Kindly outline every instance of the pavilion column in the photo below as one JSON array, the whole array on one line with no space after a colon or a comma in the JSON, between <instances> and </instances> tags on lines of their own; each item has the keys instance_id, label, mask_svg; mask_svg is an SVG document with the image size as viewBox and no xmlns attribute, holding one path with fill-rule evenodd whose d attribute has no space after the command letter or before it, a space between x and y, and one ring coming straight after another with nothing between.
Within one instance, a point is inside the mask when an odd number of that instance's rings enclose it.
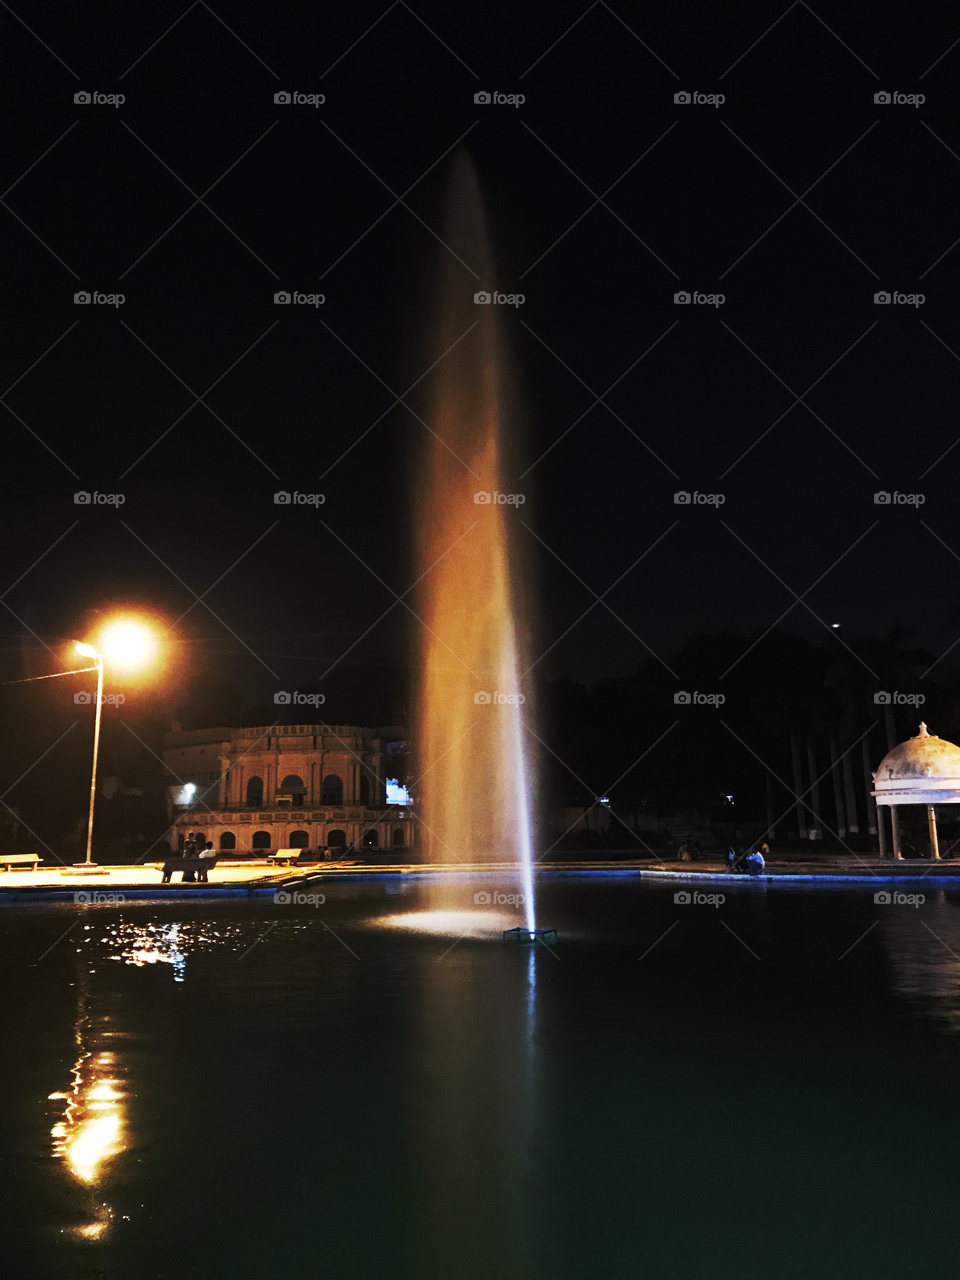
<instances>
[{"instance_id":1,"label":"pavilion column","mask_svg":"<svg viewBox=\"0 0 960 1280\"><path fill-rule=\"evenodd\" d=\"M931 856L933 860L940 860L937 826L935 809L935 805L927 805L928 826L931 846Z\"/></svg>"},{"instance_id":2,"label":"pavilion column","mask_svg":"<svg viewBox=\"0 0 960 1280\"><path fill-rule=\"evenodd\" d=\"M893 855L894 859L902 860L902 856L900 838L899 823L896 806L891 804L889 807L891 820Z\"/></svg>"},{"instance_id":3,"label":"pavilion column","mask_svg":"<svg viewBox=\"0 0 960 1280\"><path fill-rule=\"evenodd\" d=\"M886 830L883 816L884 806L875 806L875 811L877 833L879 838L879 854L880 858L886 858L887 854L886 847Z\"/></svg>"},{"instance_id":4,"label":"pavilion column","mask_svg":"<svg viewBox=\"0 0 960 1280\"><path fill-rule=\"evenodd\" d=\"M846 808L847 828L849 833L859 834L859 824L851 760L851 750L847 749L842 756L842 768Z\"/></svg>"}]
</instances>

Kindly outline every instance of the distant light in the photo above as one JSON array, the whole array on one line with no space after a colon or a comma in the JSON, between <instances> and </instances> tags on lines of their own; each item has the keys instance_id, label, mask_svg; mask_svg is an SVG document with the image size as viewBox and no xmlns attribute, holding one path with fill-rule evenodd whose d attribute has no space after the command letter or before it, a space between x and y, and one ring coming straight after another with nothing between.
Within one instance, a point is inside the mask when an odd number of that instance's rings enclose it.
<instances>
[{"instance_id":1,"label":"distant light","mask_svg":"<svg viewBox=\"0 0 960 1280\"><path fill-rule=\"evenodd\" d=\"M728 803L733 804L734 800L732 794L725 794L724 798Z\"/></svg>"},{"instance_id":2,"label":"distant light","mask_svg":"<svg viewBox=\"0 0 960 1280\"><path fill-rule=\"evenodd\" d=\"M388 778L386 781L386 801L388 805L408 805L413 803L406 787L400 786L397 779L392 779Z\"/></svg>"},{"instance_id":3,"label":"distant light","mask_svg":"<svg viewBox=\"0 0 960 1280\"><path fill-rule=\"evenodd\" d=\"M99 658L100 654L95 648L87 644L78 642L75 647L77 652L83 656L91 658Z\"/></svg>"},{"instance_id":4,"label":"distant light","mask_svg":"<svg viewBox=\"0 0 960 1280\"><path fill-rule=\"evenodd\" d=\"M603 805L608 806L612 803L608 797L599 797L597 802Z\"/></svg>"},{"instance_id":5,"label":"distant light","mask_svg":"<svg viewBox=\"0 0 960 1280\"><path fill-rule=\"evenodd\" d=\"M193 794L196 790L196 784L192 783L186 783L183 788L184 792L189 794Z\"/></svg>"},{"instance_id":6,"label":"distant light","mask_svg":"<svg viewBox=\"0 0 960 1280\"><path fill-rule=\"evenodd\" d=\"M831 628L834 629L838 629L842 626L841 625L840 623L833 623L835 624L831 624Z\"/></svg>"}]
</instances>

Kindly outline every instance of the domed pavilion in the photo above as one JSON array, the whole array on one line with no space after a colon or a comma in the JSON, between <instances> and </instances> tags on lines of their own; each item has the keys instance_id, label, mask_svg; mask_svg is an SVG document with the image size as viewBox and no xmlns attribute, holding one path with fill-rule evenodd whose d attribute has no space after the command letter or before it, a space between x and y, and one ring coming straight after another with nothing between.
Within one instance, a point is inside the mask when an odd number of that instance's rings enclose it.
<instances>
[{"instance_id":1,"label":"domed pavilion","mask_svg":"<svg viewBox=\"0 0 960 1280\"><path fill-rule=\"evenodd\" d=\"M960 747L929 733L925 724L921 722L918 735L892 749L883 759L873 776L875 789L872 794L876 800L881 857L884 851L885 837L882 807L890 810L893 857L902 858L897 808L902 805L926 805L932 858L940 860L935 806L939 804L960 804Z\"/></svg>"}]
</instances>

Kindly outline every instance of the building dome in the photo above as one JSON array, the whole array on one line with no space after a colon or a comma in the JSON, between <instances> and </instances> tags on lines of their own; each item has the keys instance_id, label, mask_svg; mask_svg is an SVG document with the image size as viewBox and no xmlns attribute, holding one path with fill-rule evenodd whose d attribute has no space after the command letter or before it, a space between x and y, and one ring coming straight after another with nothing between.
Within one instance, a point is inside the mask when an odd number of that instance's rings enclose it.
<instances>
[{"instance_id":1,"label":"building dome","mask_svg":"<svg viewBox=\"0 0 960 1280\"><path fill-rule=\"evenodd\" d=\"M895 747L884 757L874 775L874 796L878 805L925 804L939 804L960 803L960 747L929 733L925 724L921 722L918 735Z\"/></svg>"}]
</instances>

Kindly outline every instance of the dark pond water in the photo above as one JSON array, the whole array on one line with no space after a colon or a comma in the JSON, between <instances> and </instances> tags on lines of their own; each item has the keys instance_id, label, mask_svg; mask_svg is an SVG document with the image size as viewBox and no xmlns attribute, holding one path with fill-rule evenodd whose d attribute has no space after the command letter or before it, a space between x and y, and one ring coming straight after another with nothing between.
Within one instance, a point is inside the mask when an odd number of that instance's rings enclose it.
<instances>
[{"instance_id":1,"label":"dark pond water","mask_svg":"<svg viewBox=\"0 0 960 1280\"><path fill-rule=\"evenodd\" d=\"M2 911L4 1053L0 1059L0 1145L4 1172L0 1272L16 1280L328 1277L451 1280L470 1277L776 1278L955 1278L960 1272L955 1206L960 1176L960 897L929 892L922 906L874 904L872 892L729 889L722 906L675 904L673 890L604 877L543 883L539 919L561 930L555 950L502 947L494 907L472 907L475 884L455 886L444 916L423 883L336 884L321 907L258 901Z\"/></svg>"}]
</instances>

